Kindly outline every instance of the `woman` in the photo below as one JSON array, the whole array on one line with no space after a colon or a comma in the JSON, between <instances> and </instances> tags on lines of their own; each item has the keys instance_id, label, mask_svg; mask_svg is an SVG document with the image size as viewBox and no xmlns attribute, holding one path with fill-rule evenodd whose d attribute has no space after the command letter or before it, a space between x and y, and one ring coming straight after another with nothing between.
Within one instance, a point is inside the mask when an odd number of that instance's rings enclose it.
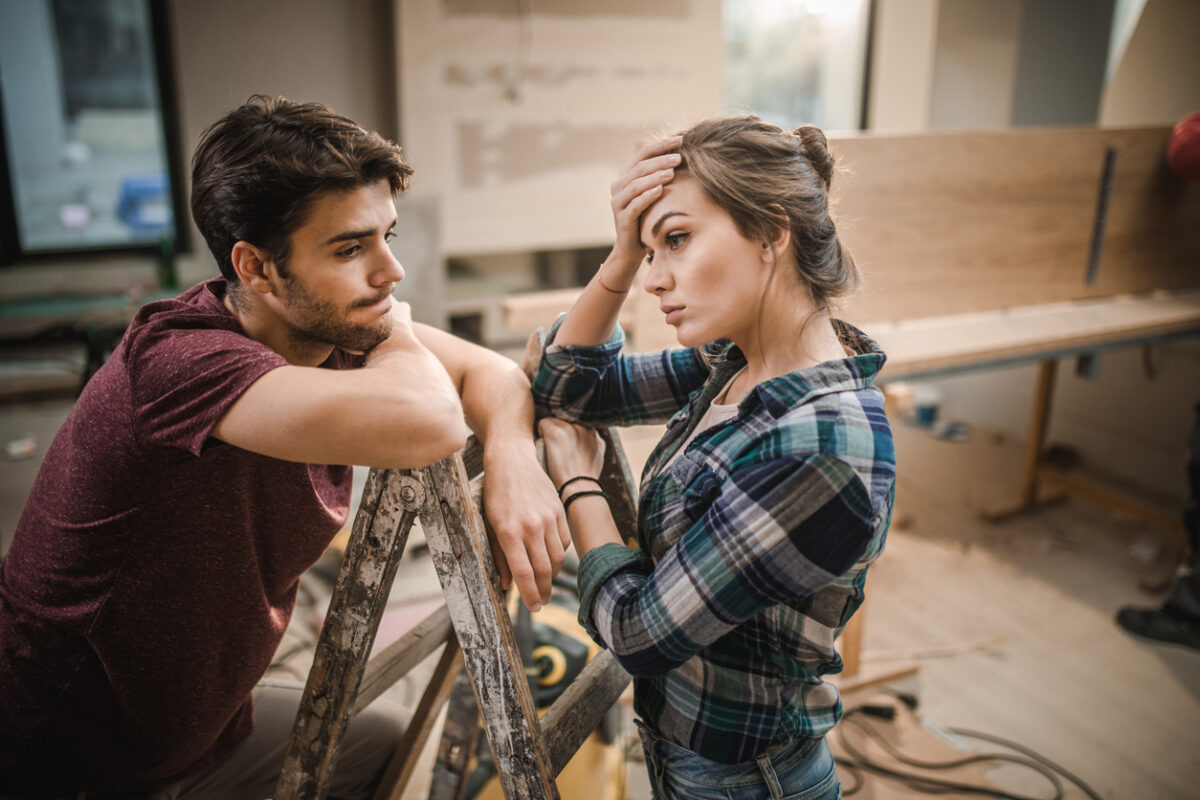
<instances>
[{"instance_id":1,"label":"woman","mask_svg":"<svg viewBox=\"0 0 1200 800\"><path fill-rule=\"evenodd\" d=\"M581 622L635 677L635 707L657 798L836 798L841 792L824 735L840 717L839 692L821 678L842 668L833 639L862 602L866 568L882 549L892 504L895 469L892 441L880 391L871 384L885 357L865 334L830 317L830 301L856 286L856 270L829 216L828 191L833 165L822 131L809 125L790 133L751 116L712 120L644 148L611 186L617 243L573 307L546 336L533 392L543 414L548 467L563 500L580 558ZM624 546L598 484L603 448L594 431L561 420L592 426L667 422L667 432L648 460L642 478L637 550ZM644 256L650 261L644 288L657 298L683 349L622 356L618 313Z\"/></svg>"}]
</instances>

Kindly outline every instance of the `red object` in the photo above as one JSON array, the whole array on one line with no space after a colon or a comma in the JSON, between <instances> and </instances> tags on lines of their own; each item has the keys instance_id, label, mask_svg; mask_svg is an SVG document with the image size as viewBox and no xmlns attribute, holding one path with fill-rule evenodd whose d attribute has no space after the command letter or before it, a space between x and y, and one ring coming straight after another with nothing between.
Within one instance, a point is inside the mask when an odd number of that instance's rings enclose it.
<instances>
[{"instance_id":1,"label":"red object","mask_svg":"<svg viewBox=\"0 0 1200 800\"><path fill-rule=\"evenodd\" d=\"M1172 170L1183 177L1200 182L1200 112L1195 112L1185 117L1176 124L1167 148L1167 161Z\"/></svg>"}]
</instances>

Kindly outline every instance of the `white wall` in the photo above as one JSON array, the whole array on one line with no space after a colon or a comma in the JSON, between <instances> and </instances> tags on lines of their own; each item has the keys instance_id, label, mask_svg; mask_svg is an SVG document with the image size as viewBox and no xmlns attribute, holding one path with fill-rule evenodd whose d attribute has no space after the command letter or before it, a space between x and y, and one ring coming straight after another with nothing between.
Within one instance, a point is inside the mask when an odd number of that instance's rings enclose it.
<instances>
[{"instance_id":1,"label":"white wall","mask_svg":"<svg viewBox=\"0 0 1200 800\"><path fill-rule=\"evenodd\" d=\"M876 0L876 16L872 46L873 51L868 99L868 130L884 132L922 131L928 128L931 103L938 25L939 0Z\"/></svg>"},{"instance_id":2,"label":"white wall","mask_svg":"<svg viewBox=\"0 0 1200 800\"><path fill-rule=\"evenodd\" d=\"M227 111L243 103L253 94L281 95L297 101L318 101L356 120L362 126L394 139L397 128L394 98L395 64L391 41L391 9L388 0L254 0L248 3L241 0L172 0L169 9L173 40L182 152L190 173L190 158L203 131ZM193 226L194 272L216 267L202 239Z\"/></svg>"},{"instance_id":3,"label":"white wall","mask_svg":"<svg viewBox=\"0 0 1200 800\"><path fill-rule=\"evenodd\" d=\"M1172 124L1190 112L1200 110L1200 3L1195 0L1147 0L1102 95L1099 121L1106 125L1127 125L1147 123Z\"/></svg>"},{"instance_id":4,"label":"white wall","mask_svg":"<svg viewBox=\"0 0 1200 800\"><path fill-rule=\"evenodd\" d=\"M1015 78L1019 27L1022 5L1008 0L940 0L930 103L929 128L937 130L984 130L1009 127Z\"/></svg>"},{"instance_id":5,"label":"white wall","mask_svg":"<svg viewBox=\"0 0 1200 800\"><path fill-rule=\"evenodd\" d=\"M402 137L415 165L414 194L436 198L442 209L444 251L452 257L506 251L588 247L611 242L611 212L608 205L608 184L639 143L721 111L721 5L714 0L660 0L654 3L557 0L522 5L500 0L463 0L454 3L423 0L396 0L401 62Z\"/></svg>"}]
</instances>

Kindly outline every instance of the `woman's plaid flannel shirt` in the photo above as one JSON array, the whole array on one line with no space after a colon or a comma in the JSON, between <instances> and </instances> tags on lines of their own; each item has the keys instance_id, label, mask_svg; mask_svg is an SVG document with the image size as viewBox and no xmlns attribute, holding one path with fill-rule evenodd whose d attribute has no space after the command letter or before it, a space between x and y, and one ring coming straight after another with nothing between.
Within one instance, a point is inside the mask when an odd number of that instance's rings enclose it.
<instances>
[{"instance_id":1,"label":"woman's plaid flannel shirt","mask_svg":"<svg viewBox=\"0 0 1200 800\"><path fill-rule=\"evenodd\" d=\"M586 553L580 565L581 624L635 676L635 710L661 736L705 757L734 764L798 737L823 736L842 714L839 693L820 677L842 669L833 641L862 601L866 570L883 548L894 496L895 457L881 392L871 384L886 358L874 342L849 324L835 324L854 356L776 377L753 388L740 403L737 417L701 433L673 462L672 456L730 377L746 363L740 351L728 341L695 348L622 356L623 334L619 327L607 343L593 347L553 345L561 317L543 341L543 357L532 388L540 412L592 426L668 423L666 433L647 461L641 480L637 550L610 543Z\"/></svg>"}]
</instances>

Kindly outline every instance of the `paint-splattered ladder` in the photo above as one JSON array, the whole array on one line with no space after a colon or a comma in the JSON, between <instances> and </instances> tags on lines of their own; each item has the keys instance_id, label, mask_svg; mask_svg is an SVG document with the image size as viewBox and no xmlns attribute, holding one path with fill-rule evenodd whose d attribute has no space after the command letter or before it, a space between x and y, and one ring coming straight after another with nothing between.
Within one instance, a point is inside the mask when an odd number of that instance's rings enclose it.
<instances>
[{"instance_id":1,"label":"paint-splattered ladder","mask_svg":"<svg viewBox=\"0 0 1200 800\"><path fill-rule=\"evenodd\" d=\"M398 798L410 779L423 746L464 665L472 683L504 793L509 800L559 798L554 778L598 724L629 682L629 677L605 650L592 660L539 721L487 538L479 503L483 451L474 439L463 452L421 470L370 470L319 642L275 796L276 800L324 797L344 732L353 716L444 644L440 658L376 798ZM409 531L419 518L447 602L398 641L367 661ZM620 530L633 531L636 523L635 496L627 462L614 431L602 431L607 447L603 480ZM431 793L433 797L456 797L463 773L439 764ZM464 753L464 742L453 741L446 750ZM446 729L447 741L463 733Z\"/></svg>"}]
</instances>

